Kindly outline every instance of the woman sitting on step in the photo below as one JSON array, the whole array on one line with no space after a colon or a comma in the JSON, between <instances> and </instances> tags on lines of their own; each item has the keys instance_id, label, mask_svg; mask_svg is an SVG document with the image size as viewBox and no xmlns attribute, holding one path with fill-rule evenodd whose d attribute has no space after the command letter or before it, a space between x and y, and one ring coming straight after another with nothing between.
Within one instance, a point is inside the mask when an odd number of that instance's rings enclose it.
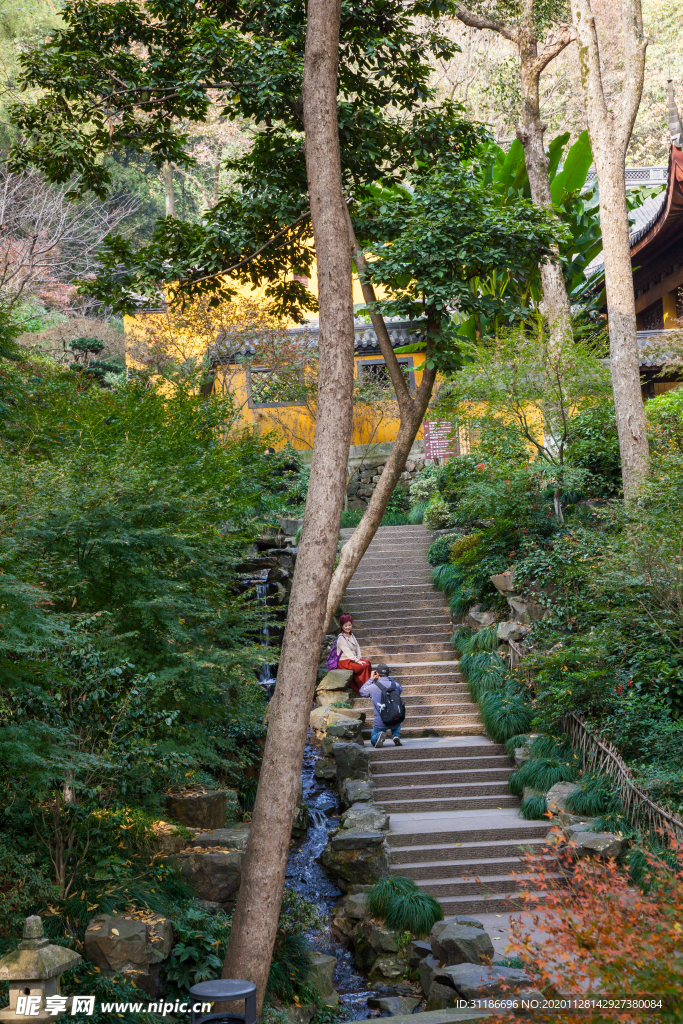
<instances>
[{"instance_id":1,"label":"woman sitting on step","mask_svg":"<svg viewBox=\"0 0 683 1024\"><path fill-rule=\"evenodd\" d=\"M371 661L362 658L361 649L353 633L353 617L348 614L342 614L339 619L342 632L338 636L337 640L338 668L354 672L353 678L350 683L350 687L358 693L362 685L369 680L371 672Z\"/></svg>"}]
</instances>

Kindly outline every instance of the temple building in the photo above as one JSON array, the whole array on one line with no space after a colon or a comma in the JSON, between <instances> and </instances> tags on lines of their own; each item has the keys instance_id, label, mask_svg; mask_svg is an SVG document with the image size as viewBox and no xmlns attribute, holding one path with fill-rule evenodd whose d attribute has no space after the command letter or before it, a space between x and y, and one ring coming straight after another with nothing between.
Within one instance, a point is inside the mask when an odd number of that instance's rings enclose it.
<instances>
[{"instance_id":1,"label":"temple building","mask_svg":"<svg viewBox=\"0 0 683 1024\"><path fill-rule=\"evenodd\" d=\"M649 200L637 211L636 221L631 230L631 250L639 345L641 350L664 339L666 331L679 328L679 323L683 318L683 128L674 95L673 84L669 79L667 93L669 126L671 137L666 189L660 196ZM644 351L641 366L644 398L649 398L680 385L682 378L680 374L668 374L666 381L660 378L661 368Z\"/></svg>"}]
</instances>

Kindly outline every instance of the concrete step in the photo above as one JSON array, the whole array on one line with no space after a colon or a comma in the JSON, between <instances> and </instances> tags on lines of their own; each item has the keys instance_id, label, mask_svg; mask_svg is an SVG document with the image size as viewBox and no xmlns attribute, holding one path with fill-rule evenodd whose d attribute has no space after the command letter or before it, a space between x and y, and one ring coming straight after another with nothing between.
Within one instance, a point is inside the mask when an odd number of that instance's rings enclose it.
<instances>
[{"instance_id":1,"label":"concrete step","mask_svg":"<svg viewBox=\"0 0 683 1024\"><path fill-rule=\"evenodd\" d=\"M376 800L383 805L389 813L406 813L436 811L452 811L476 809L494 809L518 807L521 803L520 799L508 793L496 795L449 797L422 799L421 797L392 800L380 795L378 791Z\"/></svg>"},{"instance_id":2,"label":"concrete step","mask_svg":"<svg viewBox=\"0 0 683 1024\"><path fill-rule=\"evenodd\" d=\"M451 878L482 878L482 889L486 889L486 879L492 876L503 877L519 873L523 868L521 857L515 855L507 857L496 857L467 861L463 860L445 861L423 864L409 864L391 865L391 872L411 878L421 885L430 880L442 885ZM444 896L452 893L444 892Z\"/></svg>"},{"instance_id":3,"label":"concrete step","mask_svg":"<svg viewBox=\"0 0 683 1024\"><path fill-rule=\"evenodd\" d=\"M378 585L400 586L413 585L420 583L430 584L432 575L430 571L415 566L391 565L391 560L387 559L386 563L382 566L371 566L361 572L357 570L350 582L350 588Z\"/></svg>"},{"instance_id":4,"label":"concrete step","mask_svg":"<svg viewBox=\"0 0 683 1024\"><path fill-rule=\"evenodd\" d=\"M363 651L367 653L366 657L379 656L393 657L402 653L411 654L430 653L434 652L451 653L453 649L450 643L438 640L433 642L425 642L411 643L407 642L392 644L375 645L367 644L363 644Z\"/></svg>"},{"instance_id":5,"label":"concrete step","mask_svg":"<svg viewBox=\"0 0 683 1024\"><path fill-rule=\"evenodd\" d=\"M392 848L391 855L392 871L398 871L398 866L426 868L437 864L448 862L454 864L462 860L467 861L493 853L500 857L518 857L523 848L541 849L546 843L545 837L534 837L521 840L512 839L492 840L485 842L464 842L441 844L430 846L409 846Z\"/></svg>"},{"instance_id":6,"label":"concrete step","mask_svg":"<svg viewBox=\"0 0 683 1024\"><path fill-rule=\"evenodd\" d=\"M396 677L402 686L417 687L439 687L456 683L460 684L464 682L464 676L458 669L458 661L448 662L448 668L442 671L429 672L429 665L425 670L411 671L414 666L408 666Z\"/></svg>"},{"instance_id":7,"label":"concrete step","mask_svg":"<svg viewBox=\"0 0 683 1024\"><path fill-rule=\"evenodd\" d=\"M402 784L389 776L381 775L374 780L377 782L376 801L383 804L383 800L394 801L398 799L421 800L444 800L452 798L489 797L510 796L506 779L482 780L478 778L468 781L461 778L454 782L442 782L420 783L407 774ZM516 796L514 801L520 801Z\"/></svg>"},{"instance_id":8,"label":"concrete step","mask_svg":"<svg viewBox=\"0 0 683 1024\"><path fill-rule=\"evenodd\" d=\"M459 1024L463 1022L484 1020L493 1014L489 1009L452 1008L447 1009L428 1011L406 1015L396 1015L392 1017L392 1024Z\"/></svg>"},{"instance_id":9,"label":"concrete step","mask_svg":"<svg viewBox=\"0 0 683 1024\"><path fill-rule=\"evenodd\" d=\"M436 608L432 611L426 610L412 612L410 609L400 609L390 616L377 616L370 614L365 614L354 622L354 632L357 637L364 635L377 635L380 630L382 635L388 639L395 635L425 630L444 631L452 633L452 624L450 616L440 609Z\"/></svg>"},{"instance_id":10,"label":"concrete step","mask_svg":"<svg viewBox=\"0 0 683 1024\"><path fill-rule=\"evenodd\" d=\"M440 703L451 698L457 697L469 699L469 689L465 683L457 679L451 683L426 683L419 685L411 682L409 677L395 677L402 687L402 695L405 700L416 697L433 697L435 701ZM368 699L355 697L352 699L365 701Z\"/></svg>"},{"instance_id":11,"label":"concrete step","mask_svg":"<svg viewBox=\"0 0 683 1024\"><path fill-rule=\"evenodd\" d=\"M525 882L531 881L531 876L520 874L515 878L506 874L498 875L492 874L478 881L473 877L467 878L461 877L438 879L414 879L419 888L435 897L445 910L446 904L444 898L461 896L478 897L486 895L503 894L508 895L519 894L526 889Z\"/></svg>"},{"instance_id":12,"label":"concrete step","mask_svg":"<svg viewBox=\"0 0 683 1024\"><path fill-rule=\"evenodd\" d=\"M432 655L395 655L390 658L378 659L384 661L390 669L394 677L400 680L402 674L404 669L414 667L426 667L433 665L442 667L457 663L455 652L453 652L453 659L443 660L445 657L444 653L437 652Z\"/></svg>"},{"instance_id":13,"label":"concrete step","mask_svg":"<svg viewBox=\"0 0 683 1024\"><path fill-rule=\"evenodd\" d=\"M412 615L419 615L424 618L431 615L446 616L450 618L448 608L442 595L436 592L421 597L411 596L400 597L390 601L380 597L368 598L343 598L342 610L360 617L364 615L367 620L390 619L397 622Z\"/></svg>"},{"instance_id":14,"label":"concrete step","mask_svg":"<svg viewBox=\"0 0 683 1024\"><path fill-rule=\"evenodd\" d=\"M481 754L459 759L428 759L430 760L388 758L381 756L379 750L373 755L374 747L371 756L373 778L378 781L385 776L395 776L399 778L411 778L416 775L434 779L441 773L474 772L484 769L514 771L514 767L506 755L493 755ZM399 754L402 748L397 748Z\"/></svg>"},{"instance_id":15,"label":"concrete step","mask_svg":"<svg viewBox=\"0 0 683 1024\"><path fill-rule=\"evenodd\" d=\"M370 582L362 585L353 585L346 588L345 598L351 598L356 595L363 596L382 596L383 598L408 595L409 596L428 591L443 597L436 588L422 582L408 582L391 585L379 585Z\"/></svg>"},{"instance_id":16,"label":"concrete step","mask_svg":"<svg viewBox=\"0 0 683 1024\"><path fill-rule=\"evenodd\" d=\"M474 722L464 716L466 720L460 724L452 725L442 725L437 728L431 726L418 728L403 723L401 733L402 739L417 739L439 737L452 737L480 735L482 730L482 723L480 719ZM362 735L367 740L371 734L371 723L363 727ZM395 747L390 743L393 749L401 749Z\"/></svg>"},{"instance_id":17,"label":"concrete step","mask_svg":"<svg viewBox=\"0 0 683 1024\"><path fill-rule=\"evenodd\" d=\"M358 629L354 627L353 634L358 642L384 644L401 641L403 643L419 643L423 641L432 644L435 640L450 643L453 632L450 623L425 623L425 626L387 626L381 632L376 628L370 629L365 625Z\"/></svg>"},{"instance_id":18,"label":"concrete step","mask_svg":"<svg viewBox=\"0 0 683 1024\"><path fill-rule=\"evenodd\" d=\"M519 894L524 890L514 889L507 893L487 893L480 895L473 894L458 896L439 897L438 900L446 917L461 915L477 916L481 914L503 914L525 909ZM543 899L544 893L536 893L540 903Z\"/></svg>"},{"instance_id":19,"label":"concrete step","mask_svg":"<svg viewBox=\"0 0 683 1024\"><path fill-rule=\"evenodd\" d=\"M381 789L389 788L409 790L415 787L458 786L465 782L474 784L482 782L494 782L505 787L511 774L515 769L506 765L481 765L476 768L469 764L465 767L442 769L436 771L406 770L402 772L378 772L374 777Z\"/></svg>"},{"instance_id":20,"label":"concrete step","mask_svg":"<svg viewBox=\"0 0 683 1024\"><path fill-rule=\"evenodd\" d=\"M469 698L468 691L464 688L456 693L439 694L432 692L424 694L416 694L403 688L402 696L407 709L425 708L462 706L462 704L475 704ZM351 700L352 707L367 711L373 706L369 698L358 697Z\"/></svg>"},{"instance_id":21,"label":"concrete step","mask_svg":"<svg viewBox=\"0 0 683 1024\"><path fill-rule=\"evenodd\" d=\"M449 766L453 758L453 764L459 763L459 759L472 757L487 756L493 757L504 756L508 764L512 765L512 761L507 756L505 749L502 744L488 743L483 742L485 737L481 736L482 743L469 743L465 745L414 746L396 752L394 758L396 772L402 769L402 762L409 760L431 764L445 761ZM375 753L371 749L369 755L371 761L382 756L379 752Z\"/></svg>"},{"instance_id":22,"label":"concrete step","mask_svg":"<svg viewBox=\"0 0 683 1024\"><path fill-rule=\"evenodd\" d=\"M403 725L415 728L430 726L435 727L442 724L447 725L458 724L464 720L481 722L476 704L465 705L466 710L460 712L456 709L436 710L428 714L424 708L418 713L410 715L410 721L406 720Z\"/></svg>"},{"instance_id":23,"label":"concrete step","mask_svg":"<svg viewBox=\"0 0 683 1024\"><path fill-rule=\"evenodd\" d=\"M449 828L443 831L428 831L417 822L415 830L407 832L401 831L389 832L386 837L388 844L392 849L392 858L394 849L435 849L441 845L452 850L459 843L483 843L489 845L498 841L508 840L525 844L535 839L545 839L550 829L550 822L527 822L520 818L518 823L494 828L477 826L460 829ZM399 751L403 748L394 748Z\"/></svg>"}]
</instances>

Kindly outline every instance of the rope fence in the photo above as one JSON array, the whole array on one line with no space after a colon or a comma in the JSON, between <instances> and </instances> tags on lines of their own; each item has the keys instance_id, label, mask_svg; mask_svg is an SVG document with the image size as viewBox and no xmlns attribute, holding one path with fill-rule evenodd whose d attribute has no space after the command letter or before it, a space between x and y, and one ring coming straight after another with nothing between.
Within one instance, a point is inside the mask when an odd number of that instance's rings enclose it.
<instances>
[{"instance_id":1,"label":"rope fence","mask_svg":"<svg viewBox=\"0 0 683 1024\"><path fill-rule=\"evenodd\" d=\"M612 744L599 738L589 731L580 715L572 713L559 719L560 726L569 737L574 748L581 756L584 768L608 775L615 781L624 814L633 824L652 832L671 833L679 842L683 834L683 821L671 812L650 799L635 783L631 772Z\"/></svg>"}]
</instances>

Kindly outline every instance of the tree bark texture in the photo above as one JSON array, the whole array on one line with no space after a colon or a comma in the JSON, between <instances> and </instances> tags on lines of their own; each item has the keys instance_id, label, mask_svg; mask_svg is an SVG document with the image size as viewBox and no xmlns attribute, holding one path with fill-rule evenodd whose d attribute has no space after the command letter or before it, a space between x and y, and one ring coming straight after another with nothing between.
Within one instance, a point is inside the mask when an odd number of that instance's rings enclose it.
<instances>
[{"instance_id":1,"label":"tree bark texture","mask_svg":"<svg viewBox=\"0 0 683 1024\"><path fill-rule=\"evenodd\" d=\"M241 884L222 976L253 981L257 985L259 1013L263 1001L279 917L292 824L324 630L325 604L336 556L352 424L353 372L353 337L352 264L343 194L337 125L337 85L340 0L309 0L304 66L303 93L306 161L318 273L320 317L317 421L309 489L280 660L275 694L270 706L269 725Z\"/></svg>"},{"instance_id":2,"label":"tree bark texture","mask_svg":"<svg viewBox=\"0 0 683 1024\"><path fill-rule=\"evenodd\" d=\"M333 616L360 561L380 525L384 513L405 465L430 401L436 377L436 369L427 367L429 352L429 340L421 382L414 398L411 396L389 337L384 318L379 314L371 313L371 320L396 394L400 418L399 430L388 459L362 518L349 540L343 547L339 563L334 573L328 594L325 630L329 629ZM357 242L351 221L347 214L349 236L366 303L372 308L376 298L373 285L363 277L368 265ZM437 326L428 318L428 333Z\"/></svg>"},{"instance_id":3,"label":"tree bark texture","mask_svg":"<svg viewBox=\"0 0 683 1024\"><path fill-rule=\"evenodd\" d=\"M624 59L624 75L622 92L613 112L608 110L603 87L597 30L589 0L572 0L572 15L577 36L580 71L591 144L598 181L610 344L610 361L625 497L634 497L649 468L649 453L644 406L641 392L635 305L625 189L625 158L643 87L646 44L643 29L640 0L621 0Z\"/></svg>"},{"instance_id":4,"label":"tree bark texture","mask_svg":"<svg viewBox=\"0 0 683 1024\"><path fill-rule=\"evenodd\" d=\"M546 126L541 120L539 87L541 71L572 42L572 35L567 26L560 25L554 36L539 50L538 40L534 33L534 5L538 0L524 0L519 23L510 24L486 17L459 4L457 15L460 21L472 27L495 31L517 45L520 58L520 87L522 103L522 123L516 133L524 148L525 161L533 203L541 207L553 209L548 169L549 165L544 146L544 134ZM570 305L561 268L552 262L545 262L539 266L543 295L542 312L548 323L551 340L556 339L558 347L571 330Z\"/></svg>"}]
</instances>

